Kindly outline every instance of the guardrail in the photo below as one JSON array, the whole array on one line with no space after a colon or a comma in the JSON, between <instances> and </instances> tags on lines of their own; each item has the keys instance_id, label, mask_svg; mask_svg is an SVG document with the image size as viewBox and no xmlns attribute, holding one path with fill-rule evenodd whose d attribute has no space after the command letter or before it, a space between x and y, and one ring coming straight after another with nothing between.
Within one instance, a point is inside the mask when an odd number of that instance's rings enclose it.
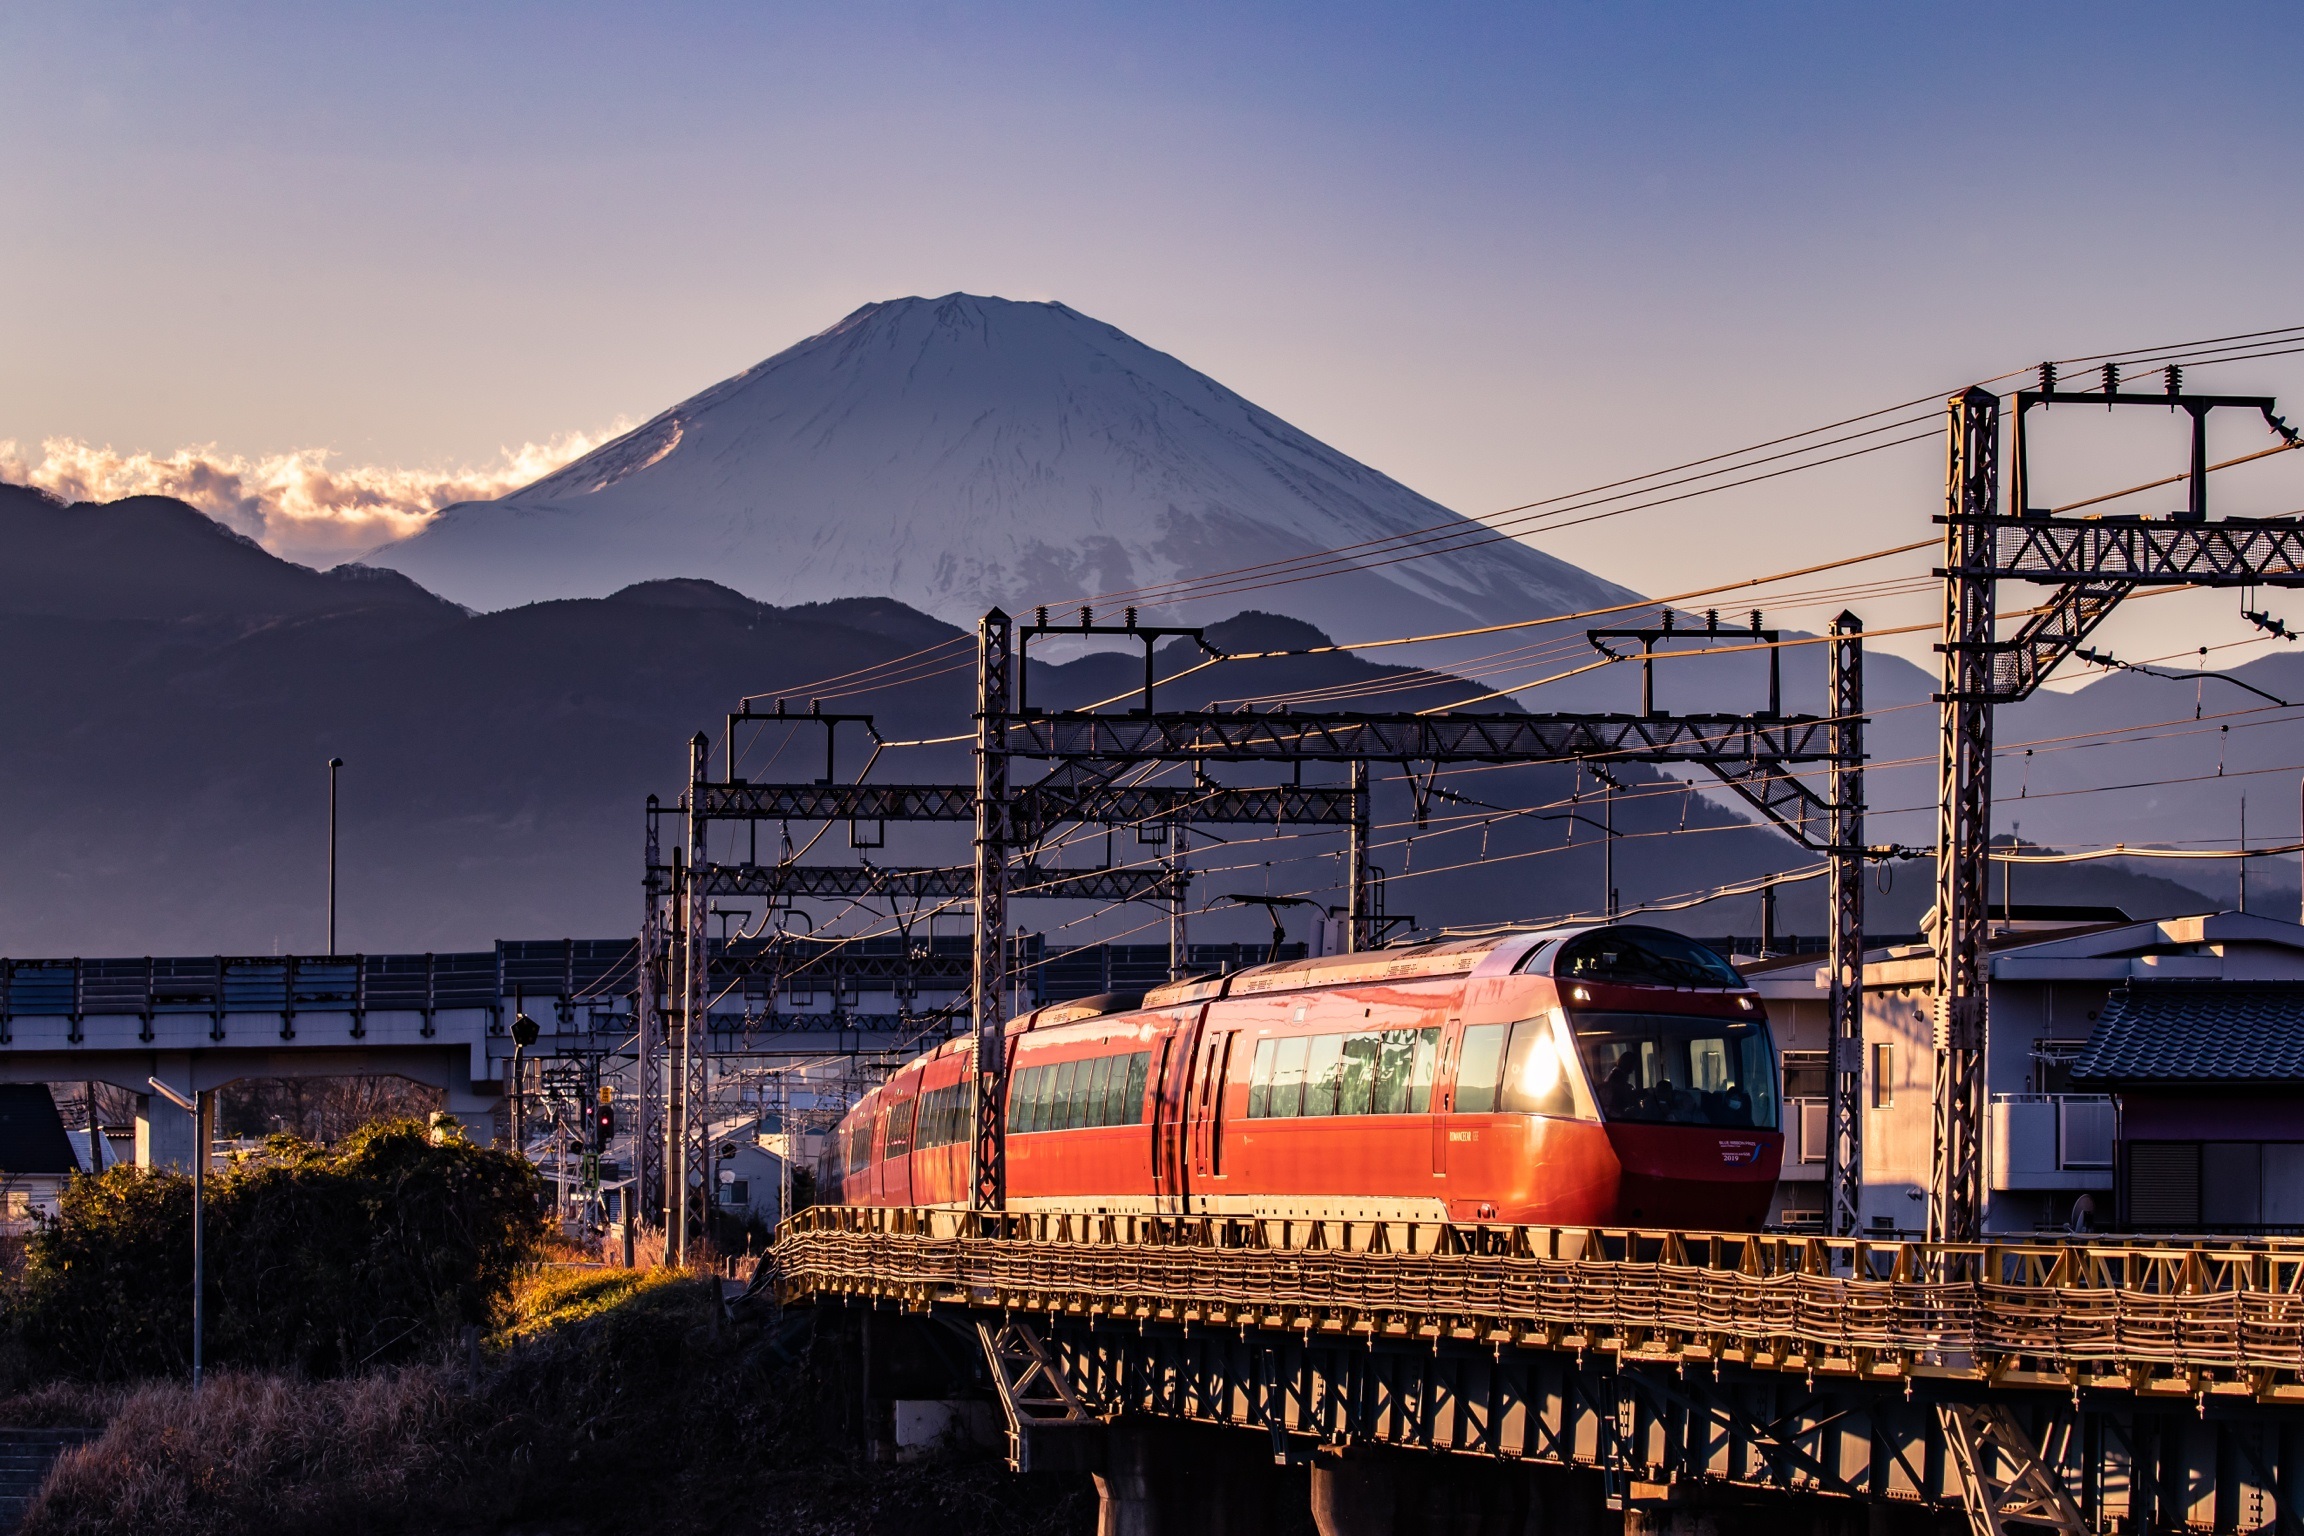
<instances>
[{"instance_id":1,"label":"guardrail","mask_svg":"<svg viewBox=\"0 0 2304 1536\"><path fill-rule=\"evenodd\" d=\"M2289 1241L1934 1244L1796 1235L1127 1215L1086 1212L977 1213L940 1209L811 1207L782 1227L772 1256L784 1302L864 1296L903 1304L1376 1338L1445 1338L1495 1346L1612 1353L1625 1362L1738 1364L1749 1368L1876 1381L1928 1378L2064 1392L2101 1387L2143 1395L2304 1404L2304 1243Z\"/></svg>"}]
</instances>

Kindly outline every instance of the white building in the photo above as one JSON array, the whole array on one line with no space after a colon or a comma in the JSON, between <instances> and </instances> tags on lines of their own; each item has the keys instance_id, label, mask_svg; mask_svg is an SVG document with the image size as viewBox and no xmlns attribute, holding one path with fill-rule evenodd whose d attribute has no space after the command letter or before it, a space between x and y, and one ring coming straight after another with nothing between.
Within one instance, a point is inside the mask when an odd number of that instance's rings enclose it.
<instances>
[{"instance_id":1,"label":"white building","mask_svg":"<svg viewBox=\"0 0 2304 1536\"><path fill-rule=\"evenodd\" d=\"M2111 1095L2069 1091L2067 1077L2112 991L2132 979L2304 980L2304 925L2234 911L2135 923L2110 910L2018 908L2015 922L1994 922L1989 948L1989 1032L1986 1051L1985 1232L2009 1234L2066 1228L2085 1193L2101 1226L2113 1213L2116 1117ZM1934 955L1924 944L1866 953L1862 1081L1863 1225L1870 1233L1918 1235L1924 1230L1932 1148ZM1771 1221L1794 1227L1820 1224L1824 1209L1827 1062L1826 971L1811 956L1741 963L1768 1006L1784 1065L1785 1169Z\"/></svg>"},{"instance_id":2,"label":"white building","mask_svg":"<svg viewBox=\"0 0 2304 1536\"><path fill-rule=\"evenodd\" d=\"M756 1218L772 1229L782 1219L785 1179L784 1136L766 1126L773 1116L750 1115L717 1123L711 1129L717 1207L737 1219Z\"/></svg>"}]
</instances>

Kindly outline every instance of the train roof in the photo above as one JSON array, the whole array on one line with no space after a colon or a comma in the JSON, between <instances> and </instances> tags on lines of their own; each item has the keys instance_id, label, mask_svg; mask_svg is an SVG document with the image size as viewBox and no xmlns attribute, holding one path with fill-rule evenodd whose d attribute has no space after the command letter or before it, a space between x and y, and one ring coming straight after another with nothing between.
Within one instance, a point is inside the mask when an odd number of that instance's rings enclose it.
<instances>
[{"instance_id":1,"label":"train roof","mask_svg":"<svg viewBox=\"0 0 2304 1536\"><path fill-rule=\"evenodd\" d=\"M1210 977L1192 978L1153 988L1144 995L1143 1006L1150 1008L1222 997L1240 997L1332 986L1465 975L1508 950L1514 963L1544 940L1583 930L1555 928L1529 928L1261 965Z\"/></svg>"}]
</instances>

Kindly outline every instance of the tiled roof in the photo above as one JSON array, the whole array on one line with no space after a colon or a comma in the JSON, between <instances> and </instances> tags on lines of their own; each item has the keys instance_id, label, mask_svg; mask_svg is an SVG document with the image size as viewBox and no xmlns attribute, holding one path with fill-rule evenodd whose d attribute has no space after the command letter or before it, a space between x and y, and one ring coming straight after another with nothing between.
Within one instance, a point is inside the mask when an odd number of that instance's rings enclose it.
<instances>
[{"instance_id":1,"label":"tiled roof","mask_svg":"<svg viewBox=\"0 0 2304 1536\"><path fill-rule=\"evenodd\" d=\"M2133 982L2113 993L2072 1071L2074 1085L2162 1081L2176 1083L2304 1083L2304 982L2177 980Z\"/></svg>"},{"instance_id":2,"label":"tiled roof","mask_svg":"<svg viewBox=\"0 0 2304 1536\"><path fill-rule=\"evenodd\" d=\"M78 1171L80 1165L48 1087L36 1084L0 1084L0 1172L17 1175L60 1174Z\"/></svg>"}]
</instances>

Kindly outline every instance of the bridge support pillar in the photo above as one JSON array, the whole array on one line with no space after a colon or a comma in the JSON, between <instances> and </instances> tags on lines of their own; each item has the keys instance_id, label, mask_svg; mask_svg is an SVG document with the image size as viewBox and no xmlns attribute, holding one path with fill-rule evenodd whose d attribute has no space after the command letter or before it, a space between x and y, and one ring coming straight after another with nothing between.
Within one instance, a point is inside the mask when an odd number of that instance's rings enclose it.
<instances>
[{"instance_id":1,"label":"bridge support pillar","mask_svg":"<svg viewBox=\"0 0 2304 1536\"><path fill-rule=\"evenodd\" d=\"M147 1092L135 1095L135 1164L141 1168L161 1168L189 1172L201 1140L193 1114L155 1093ZM153 1074L182 1093L193 1090L191 1054L187 1053L163 1053L156 1058Z\"/></svg>"},{"instance_id":2,"label":"bridge support pillar","mask_svg":"<svg viewBox=\"0 0 2304 1536\"><path fill-rule=\"evenodd\" d=\"M1105 1432L1104 1467L1092 1477L1099 1497L1097 1536L1164 1536L1159 1481L1160 1464L1155 1426L1122 1419Z\"/></svg>"},{"instance_id":3,"label":"bridge support pillar","mask_svg":"<svg viewBox=\"0 0 2304 1536\"><path fill-rule=\"evenodd\" d=\"M1312 1518L1320 1536L1395 1536L1398 1498L1396 1471L1390 1458L1348 1451L1338 1453L1322 1452L1313 1457L1310 1468L1310 1502Z\"/></svg>"}]
</instances>

